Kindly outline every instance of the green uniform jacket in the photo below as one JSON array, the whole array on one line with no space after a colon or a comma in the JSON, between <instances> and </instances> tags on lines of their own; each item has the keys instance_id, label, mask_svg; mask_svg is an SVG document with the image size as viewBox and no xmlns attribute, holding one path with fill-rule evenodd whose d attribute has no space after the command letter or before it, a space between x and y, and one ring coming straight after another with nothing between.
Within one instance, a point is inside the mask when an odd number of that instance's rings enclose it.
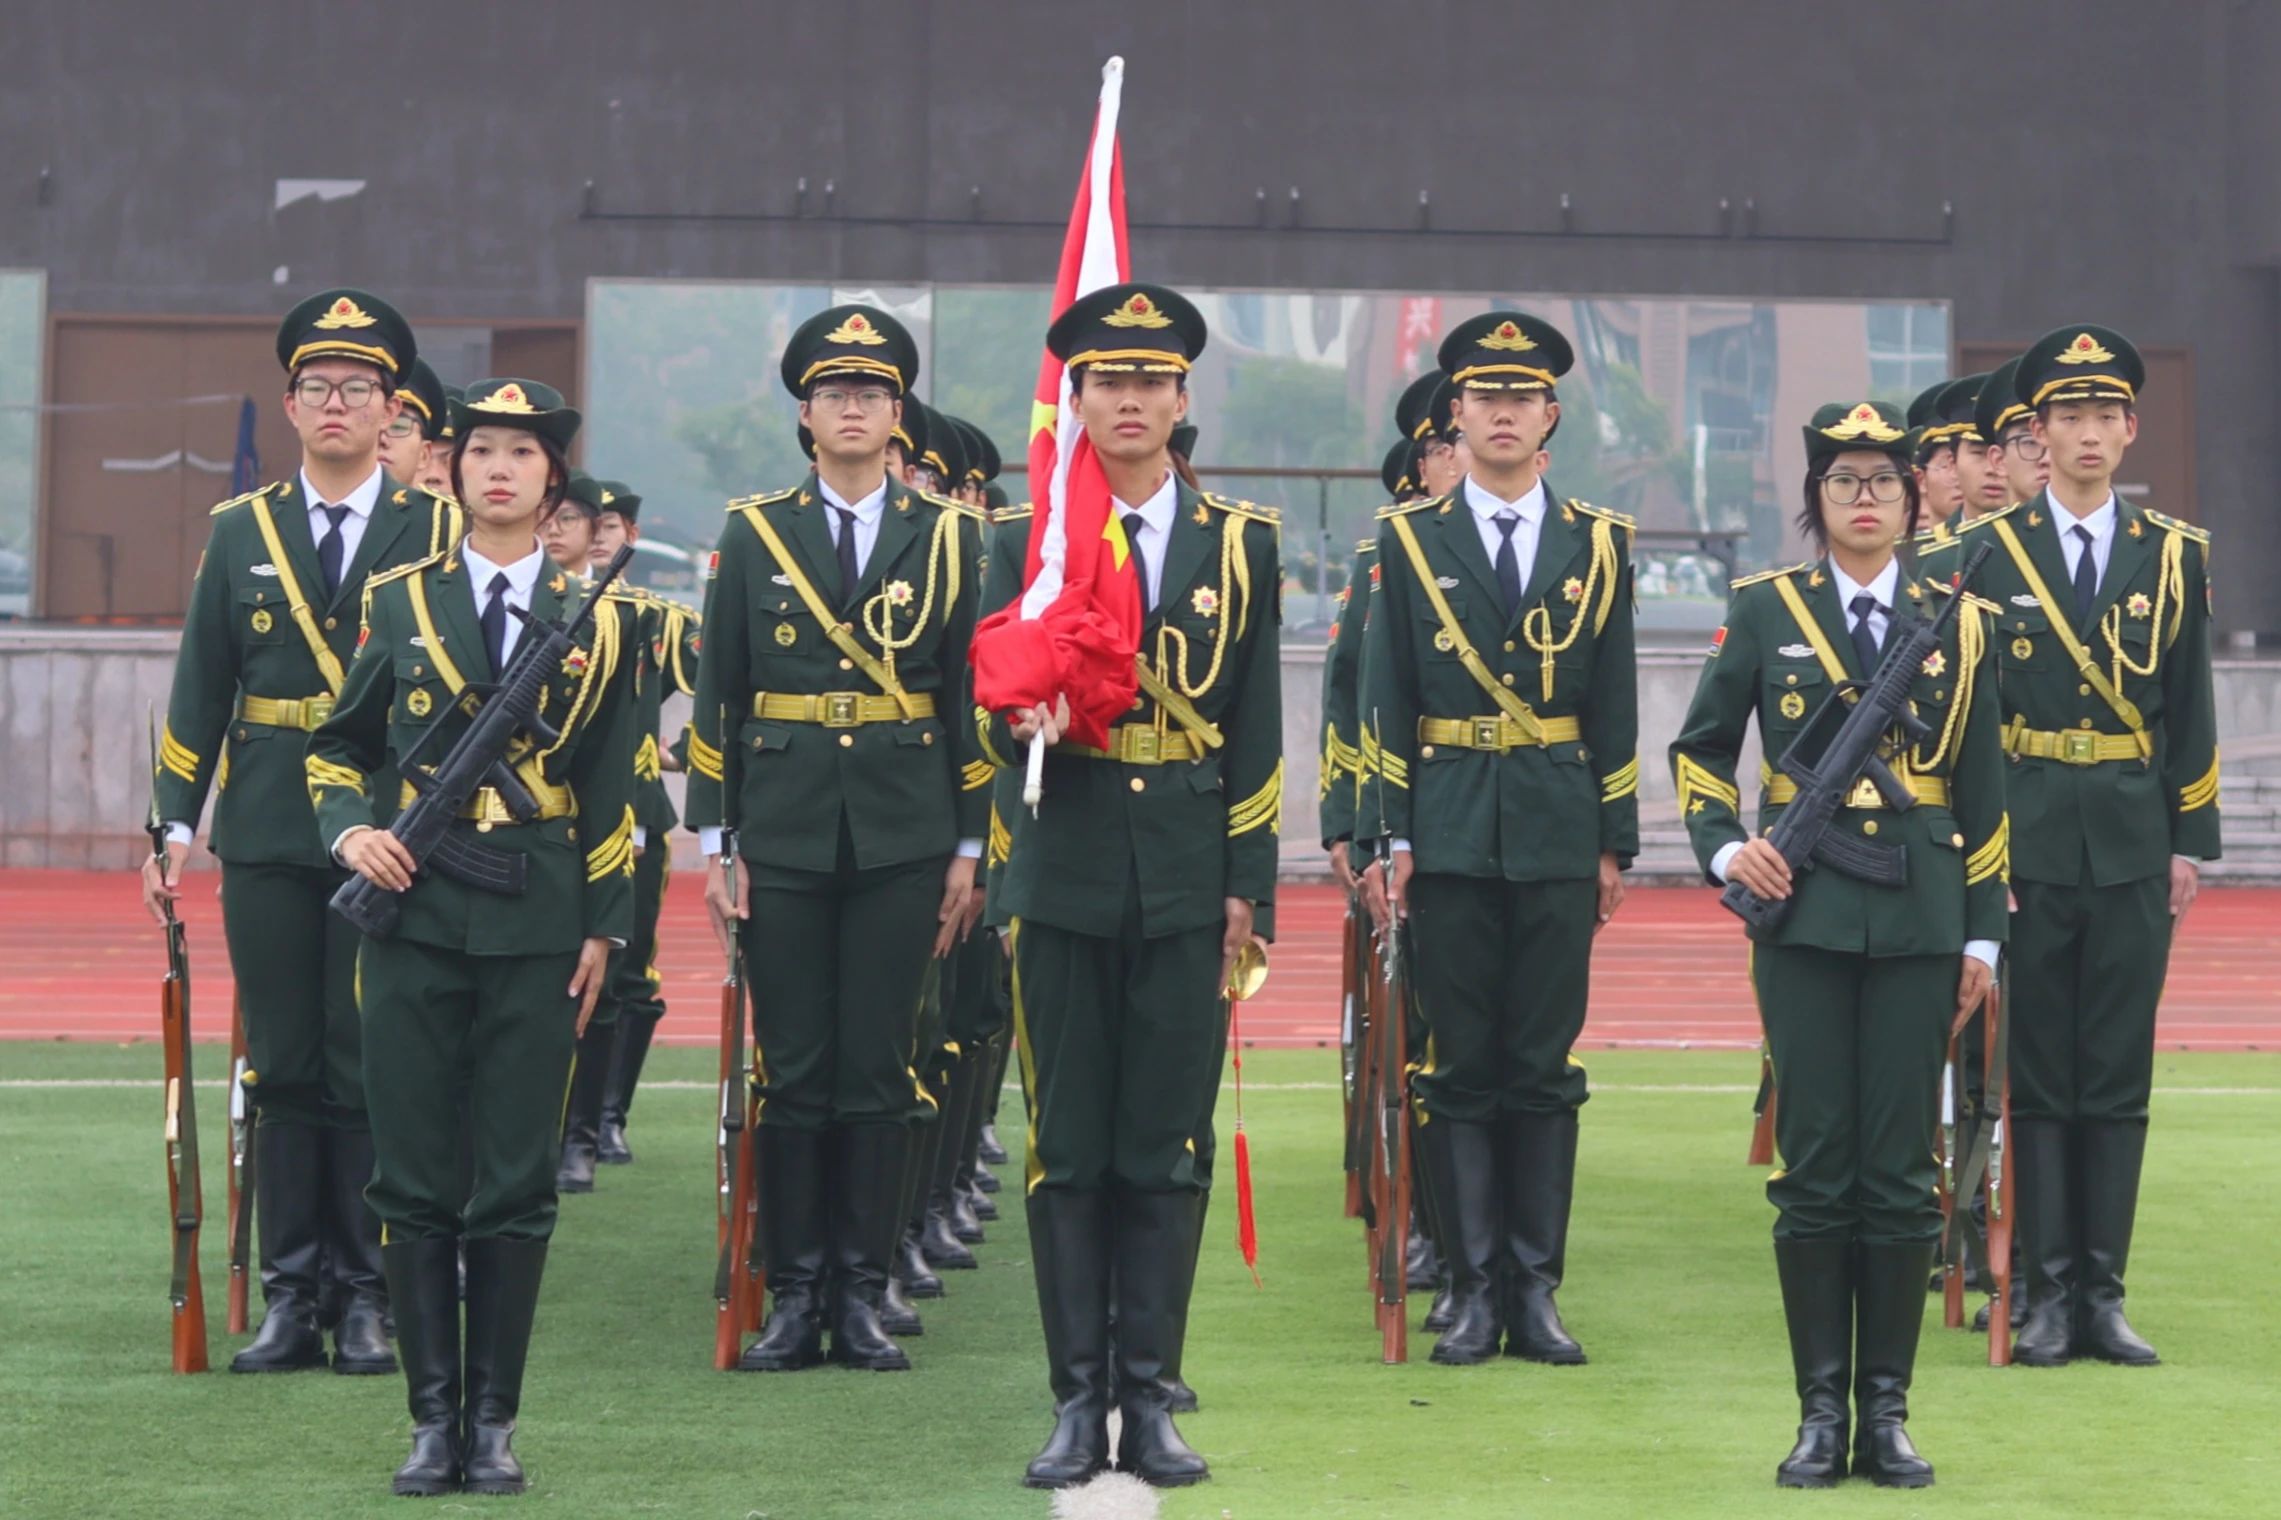
<instances>
[{"instance_id":1,"label":"green uniform jacket","mask_svg":"<svg viewBox=\"0 0 2281 1520\"><path fill-rule=\"evenodd\" d=\"M1012 916L1005 911L1004 879L1016 838L1031 815L1021 801L1023 769L992 767L988 831L984 865L985 923L992 928L1007 926ZM1026 556L1034 504L1020 502L992 513L978 619L987 617L1019 596L1026 573ZM977 710L978 725L984 716Z\"/></svg>"},{"instance_id":2,"label":"green uniform jacket","mask_svg":"<svg viewBox=\"0 0 2281 1520\"><path fill-rule=\"evenodd\" d=\"M312 815L302 767L308 727L278 727L239 718L241 699L298 700L334 697L355 651L366 577L439 552L457 540L462 520L457 504L383 476L381 493L335 598L322 606L322 577L298 477L217 505L185 617L154 788L161 818L197 826L210 786L219 793L210 846L225 861L321 867L330 864ZM317 659L313 638L335 665L329 676Z\"/></svg>"},{"instance_id":3,"label":"green uniform jacket","mask_svg":"<svg viewBox=\"0 0 2281 1520\"><path fill-rule=\"evenodd\" d=\"M855 595L840 606L835 552L818 484L813 474L802 487L733 502L715 559L696 683L687 803L691 828L735 827L743 858L783 868L825 873L835 870L843 812L861 870L951 855L960 839L982 839L987 815L986 774L967 712L966 665L980 580L980 514L891 481L875 544ZM874 659L891 653L893 673L903 690L932 699L934 716L839 727L754 717L757 695L883 694L835 644L796 588L804 577ZM780 564L754 526L763 516L793 561Z\"/></svg>"},{"instance_id":4,"label":"green uniform jacket","mask_svg":"<svg viewBox=\"0 0 2281 1520\"><path fill-rule=\"evenodd\" d=\"M2088 627L2074 630L2092 665L2138 713L2150 756L2086 765L2018 753L2009 768L2009 808L2016 827L2012 868L2020 879L2054 885L2111 885L2167 874L2172 854L2210 861L2220 856L2217 734L2211 658L2209 536L2197 528L2120 500L2109 562ZM1923 546L1925 573L1945 578L1961 564L1960 552L1982 543L1996 543L1973 589L1998 607L1997 645L2007 749L2018 749L2014 731L2128 736L2133 730L2076 667L2058 628L2071 626L2072 589L2058 532L2070 518L2044 495L1968 522L1946 546ZM2003 540L2006 532L2018 544L2056 605L2045 606Z\"/></svg>"},{"instance_id":5,"label":"green uniform jacket","mask_svg":"<svg viewBox=\"0 0 2281 1520\"><path fill-rule=\"evenodd\" d=\"M1603 852L1627 866L1638 850L1636 662L1629 519L1573 500L1556 504L1549 490L1536 556L1515 617L1505 618L1494 572L1471 512L1455 494L1383 510L1377 553L1379 582L1366 618L1361 741L1365 776L1357 810L1357 837L1408 838L1419 872L1527 881L1594 879ZM1420 719L1481 719L1501 708L1467 670L1399 536L1398 525L1409 526L1459 629L1495 678L1540 717L1576 720L1582 738L1505 752L1420 742Z\"/></svg>"},{"instance_id":6,"label":"green uniform jacket","mask_svg":"<svg viewBox=\"0 0 2281 1520\"><path fill-rule=\"evenodd\" d=\"M1048 751L1040 814L1032 820L1018 802L1027 749L1015 742L1003 714L975 713L990 760L1009 771L1011 805L1021 814L991 909L994 918L1016 917L1098 937L1116 935L1136 880L1144 937L1158 937L1224 921L1229 896L1254 902L1256 932L1272 939L1283 779L1280 679L1280 528L1272 510L1199 492L1182 482L1162 569L1158 607L1144 621L1140 651L1225 739L1199 760L1146 765ZM990 601L1003 606L1019 591L1025 571L1029 521L1004 537L992 560ZM1143 693L1126 722L1181 732L1181 725Z\"/></svg>"},{"instance_id":7,"label":"green uniform jacket","mask_svg":"<svg viewBox=\"0 0 2281 1520\"><path fill-rule=\"evenodd\" d=\"M637 727L635 821L654 845L678 824L678 816L663 781L662 751L658 743L664 699L669 689L693 696L701 648L701 618L695 610L641 589L613 590L608 599L625 607L636 633L631 650Z\"/></svg>"},{"instance_id":8,"label":"green uniform jacket","mask_svg":"<svg viewBox=\"0 0 2281 1520\"><path fill-rule=\"evenodd\" d=\"M403 897L400 937L471 954L530 955L575 952L586 937L630 941L633 932L632 843L636 727L631 678L633 628L623 609L606 602L581 636L582 647L550 679L541 711L561 737L535 754L524 741L508 751L517 774L569 792L576 806L570 816L487 829L466 819L452 825L477 843L527 856L527 890L517 898L481 892L428 870ZM381 822L373 777L401 769L401 757L433 727L441 729L419 753L423 768L439 763L469 724L467 686L494 680L465 563L455 550L373 580L358 652L338 709L310 739L306 762L307 787L327 850L352 827ZM529 614L540 621L567 623L579 606L583 584L549 568L534 588Z\"/></svg>"},{"instance_id":9,"label":"green uniform jacket","mask_svg":"<svg viewBox=\"0 0 2281 1520\"><path fill-rule=\"evenodd\" d=\"M1360 543L1346 586L1340 594L1338 615L1325 657L1322 688L1323 740L1319 787L1319 810L1322 841L1325 849L1354 837L1357 794L1362 771L1357 714L1364 632L1377 548L1375 539Z\"/></svg>"},{"instance_id":10,"label":"green uniform jacket","mask_svg":"<svg viewBox=\"0 0 2281 1520\"><path fill-rule=\"evenodd\" d=\"M1877 887L1819 865L1798 875L1793 909L1769 942L1880 956L1961 952L1966 940L2005 940L2008 832L1991 627L1994 609L1974 599L1963 608L1912 684L1912 702L1933 734L1911 750L1907 766L1917 776L1946 780L1948 805L1925 801L1899 813L1883 808L1841 808L1831 827L1908 850L1908 880L1902 887ZM1739 580L1671 757L1685 824L1708 879L1713 858L1724 845L1745 840L1736 767L1747 724L1755 713L1768 762L1778 761L1821 704L1836 700L1824 656L1838 660L1849 680L1864 681L1833 577L1819 565L1802 565ZM1934 617L1949 594L1946 580L1916 578L1904 560L1900 616ZM1808 611L1813 628L1802 627L1776 583L1787 582ZM1762 798L1757 819L1762 833L1773 825L1783 806Z\"/></svg>"}]
</instances>

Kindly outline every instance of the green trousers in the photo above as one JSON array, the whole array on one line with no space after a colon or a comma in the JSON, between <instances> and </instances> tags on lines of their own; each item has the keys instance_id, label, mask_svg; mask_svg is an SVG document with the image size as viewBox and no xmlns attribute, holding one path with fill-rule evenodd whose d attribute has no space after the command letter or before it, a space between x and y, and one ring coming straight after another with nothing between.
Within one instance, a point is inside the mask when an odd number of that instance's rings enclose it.
<instances>
[{"instance_id":1,"label":"green trousers","mask_svg":"<svg viewBox=\"0 0 2281 1520\"><path fill-rule=\"evenodd\" d=\"M741 931L750 977L762 1123L811 1130L840 1125L905 1122L913 1115L917 1029L928 978L947 861L939 858L866 870L857 868L843 828L841 859L833 872L811 872L761 865L751 866L750 914Z\"/></svg>"},{"instance_id":2,"label":"green trousers","mask_svg":"<svg viewBox=\"0 0 2281 1520\"><path fill-rule=\"evenodd\" d=\"M359 1131L367 1127L361 1039L355 983L358 931L327 909L332 894L347 877L344 871L283 864L225 863L221 877L224 931L246 1027L248 1058L259 1122Z\"/></svg>"},{"instance_id":3,"label":"green trousers","mask_svg":"<svg viewBox=\"0 0 2281 1520\"><path fill-rule=\"evenodd\" d=\"M2005 1009L2014 1020L2010 1052L2013 1116L2021 1120L2142 1122L2148 1117L2156 1013L2167 971L2174 922L2168 911L2169 883L2164 876L2104 887L2015 881L2008 956L2011 978Z\"/></svg>"},{"instance_id":4,"label":"green trousers","mask_svg":"<svg viewBox=\"0 0 2281 1520\"><path fill-rule=\"evenodd\" d=\"M634 929L626 946L611 955L609 981L595 1011L594 1023L608 1025L627 1015L657 1021L665 1012L660 990L661 978L656 966L657 931L671 864L670 841L653 835L650 844L636 857L634 867Z\"/></svg>"},{"instance_id":5,"label":"green trousers","mask_svg":"<svg viewBox=\"0 0 2281 1520\"><path fill-rule=\"evenodd\" d=\"M1013 927L1012 1013L1028 1112L1026 1187L1097 1190L1116 1185L1143 1191L1198 1191L1208 1182L1208 1165L1198 1153L1197 1138L1208 1135L1226 1051L1227 1014L1220 983L1222 927L1212 925L1153 938L1142 938L1136 897L1121 935L1106 938L1018 920Z\"/></svg>"},{"instance_id":6,"label":"green trousers","mask_svg":"<svg viewBox=\"0 0 2281 1520\"><path fill-rule=\"evenodd\" d=\"M979 924L966 941L954 947L944 970L945 1038L969 1055L979 1052L990 1039L1004 1030L1009 1017L1004 994L1004 951L997 933Z\"/></svg>"},{"instance_id":7,"label":"green trousers","mask_svg":"<svg viewBox=\"0 0 2281 1520\"><path fill-rule=\"evenodd\" d=\"M1492 1123L1500 1113L1564 1113L1582 1106L1589 1094L1583 1069L1569 1058L1586 1016L1593 931L1597 926L1597 883L1589 880L1526 883L1419 872L1409 883L1409 975L1428 1041L1412 1086L1426 1114L1468 1123Z\"/></svg>"},{"instance_id":8,"label":"green trousers","mask_svg":"<svg viewBox=\"0 0 2281 1520\"><path fill-rule=\"evenodd\" d=\"M1959 955L1879 957L1805 947L1757 945L1752 950L1752 976L1775 1073L1777 1169L1766 1188L1778 1212L1773 1235L1782 1240L1854 1240L1879 1245L1923 1243L1939 1237L1937 1130L1941 1072L1960 970Z\"/></svg>"},{"instance_id":9,"label":"green trousers","mask_svg":"<svg viewBox=\"0 0 2281 1520\"><path fill-rule=\"evenodd\" d=\"M549 1239L556 1219L560 1132L576 1040L576 1003L566 991L577 966L576 953L485 957L393 938L365 941L357 973L368 1057L364 1075L377 1165L366 1195L391 1242L454 1235ZM460 1152L463 1092L473 1161L473 1194L465 1187Z\"/></svg>"}]
</instances>

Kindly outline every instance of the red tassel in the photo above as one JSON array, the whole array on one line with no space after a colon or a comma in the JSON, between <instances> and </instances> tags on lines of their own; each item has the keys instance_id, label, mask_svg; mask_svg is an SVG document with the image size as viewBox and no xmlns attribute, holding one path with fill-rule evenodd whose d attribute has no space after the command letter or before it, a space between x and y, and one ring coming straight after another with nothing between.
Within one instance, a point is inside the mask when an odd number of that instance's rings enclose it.
<instances>
[{"instance_id":1,"label":"red tassel","mask_svg":"<svg viewBox=\"0 0 2281 1520\"><path fill-rule=\"evenodd\" d=\"M1235 1130L1234 1141L1239 1251L1256 1287L1263 1287L1257 1268L1258 1245L1249 1144L1243 1121L1242 1092L1243 1088L1240 1025L1240 1000L1230 999L1232 1058L1235 1092Z\"/></svg>"}]
</instances>

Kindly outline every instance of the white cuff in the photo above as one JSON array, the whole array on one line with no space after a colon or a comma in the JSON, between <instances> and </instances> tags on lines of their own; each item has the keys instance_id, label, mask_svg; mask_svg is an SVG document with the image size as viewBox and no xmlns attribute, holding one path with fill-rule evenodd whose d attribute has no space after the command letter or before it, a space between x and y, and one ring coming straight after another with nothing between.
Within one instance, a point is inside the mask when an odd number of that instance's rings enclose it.
<instances>
[{"instance_id":1,"label":"white cuff","mask_svg":"<svg viewBox=\"0 0 2281 1520\"><path fill-rule=\"evenodd\" d=\"M335 863L345 867L347 863L341 853L341 847L347 838L355 833L375 827L372 825L358 824L344 830L332 841L329 852L330 856Z\"/></svg>"},{"instance_id":2,"label":"white cuff","mask_svg":"<svg viewBox=\"0 0 2281 1520\"><path fill-rule=\"evenodd\" d=\"M981 859L983 852L983 841L978 838L963 838L958 841L955 853L956 858L971 859Z\"/></svg>"},{"instance_id":3,"label":"white cuff","mask_svg":"<svg viewBox=\"0 0 2281 1520\"><path fill-rule=\"evenodd\" d=\"M722 853L725 832L723 828L715 826L699 828L701 854L710 859L717 859Z\"/></svg>"},{"instance_id":4,"label":"white cuff","mask_svg":"<svg viewBox=\"0 0 2281 1520\"><path fill-rule=\"evenodd\" d=\"M194 842L194 829L192 825L173 821L165 823L165 836L168 844L180 844L187 847Z\"/></svg>"},{"instance_id":5,"label":"white cuff","mask_svg":"<svg viewBox=\"0 0 2281 1520\"><path fill-rule=\"evenodd\" d=\"M1735 854L1742 849L1746 841L1730 841L1715 852L1710 864L1710 874L1723 885L1727 880L1727 869Z\"/></svg>"},{"instance_id":6,"label":"white cuff","mask_svg":"<svg viewBox=\"0 0 2281 1520\"><path fill-rule=\"evenodd\" d=\"M2000 945L1996 941L1980 939L1967 940L1963 950L1964 955L1979 961L1990 969L1991 973L1996 970L2000 954Z\"/></svg>"},{"instance_id":7,"label":"white cuff","mask_svg":"<svg viewBox=\"0 0 2281 1520\"><path fill-rule=\"evenodd\" d=\"M632 843L638 849L647 848L647 831L646 826L636 824L632 831Z\"/></svg>"},{"instance_id":8,"label":"white cuff","mask_svg":"<svg viewBox=\"0 0 2281 1520\"><path fill-rule=\"evenodd\" d=\"M1390 842L1390 850L1393 852L1408 853L1412 852L1412 843L1407 837L1395 837Z\"/></svg>"},{"instance_id":9,"label":"white cuff","mask_svg":"<svg viewBox=\"0 0 2281 1520\"><path fill-rule=\"evenodd\" d=\"M2203 863L2201 858L2183 854L2174 853L2173 860L2194 865L2198 868Z\"/></svg>"}]
</instances>

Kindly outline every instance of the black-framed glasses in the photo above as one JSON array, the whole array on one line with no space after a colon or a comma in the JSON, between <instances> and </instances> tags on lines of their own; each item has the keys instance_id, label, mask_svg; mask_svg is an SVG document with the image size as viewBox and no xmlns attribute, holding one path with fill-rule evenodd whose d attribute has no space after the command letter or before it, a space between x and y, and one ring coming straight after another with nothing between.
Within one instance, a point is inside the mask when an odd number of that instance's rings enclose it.
<instances>
[{"instance_id":1,"label":"black-framed glasses","mask_svg":"<svg viewBox=\"0 0 2281 1520\"><path fill-rule=\"evenodd\" d=\"M319 376L307 375L294 382L293 393L301 405L312 408L323 408L337 392L345 408L354 411L369 405L384 389L377 380L359 376L336 382Z\"/></svg>"},{"instance_id":2,"label":"black-framed glasses","mask_svg":"<svg viewBox=\"0 0 2281 1520\"><path fill-rule=\"evenodd\" d=\"M886 389L869 387L853 390L840 387L820 387L810 392L810 403L835 411L853 410L865 414L874 414L884 410L894 398Z\"/></svg>"},{"instance_id":3,"label":"black-framed glasses","mask_svg":"<svg viewBox=\"0 0 2281 1520\"><path fill-rule=\"evenodd\" d=\"M383 429L384 435L393 440L401 441L412 437L419 432L419 424L416 418L401 415L387 424Z\"/></svg>"},{"instance_id":4,"label":"black-framed glasses","mask_svg":"<svg viewBox=\"0 0 2281 1520\"><path fill-rule=\"evenodd\" d=\"M1824 477L1823 489L1831 505L1850 506L1859 500L1865 487L1873 501L1888 505L1905 500L1906 490L1904 477L1896 471L1878 471L1866 477L1847 472L1834 472Z\"/></svg>"},{"instance_id":5,"label":"black-framed glasses","mask_svg":"<svg viewBox=\"0 0 2281 1520\"><path fill-rule=\"evenodd\" d=\"M1999 444L2006 454L2015 456L2027 463L2037 463L2045 458L2048 448L2029 431L2021 430L2006 435Z\"/></svg>"}]
</instances>

